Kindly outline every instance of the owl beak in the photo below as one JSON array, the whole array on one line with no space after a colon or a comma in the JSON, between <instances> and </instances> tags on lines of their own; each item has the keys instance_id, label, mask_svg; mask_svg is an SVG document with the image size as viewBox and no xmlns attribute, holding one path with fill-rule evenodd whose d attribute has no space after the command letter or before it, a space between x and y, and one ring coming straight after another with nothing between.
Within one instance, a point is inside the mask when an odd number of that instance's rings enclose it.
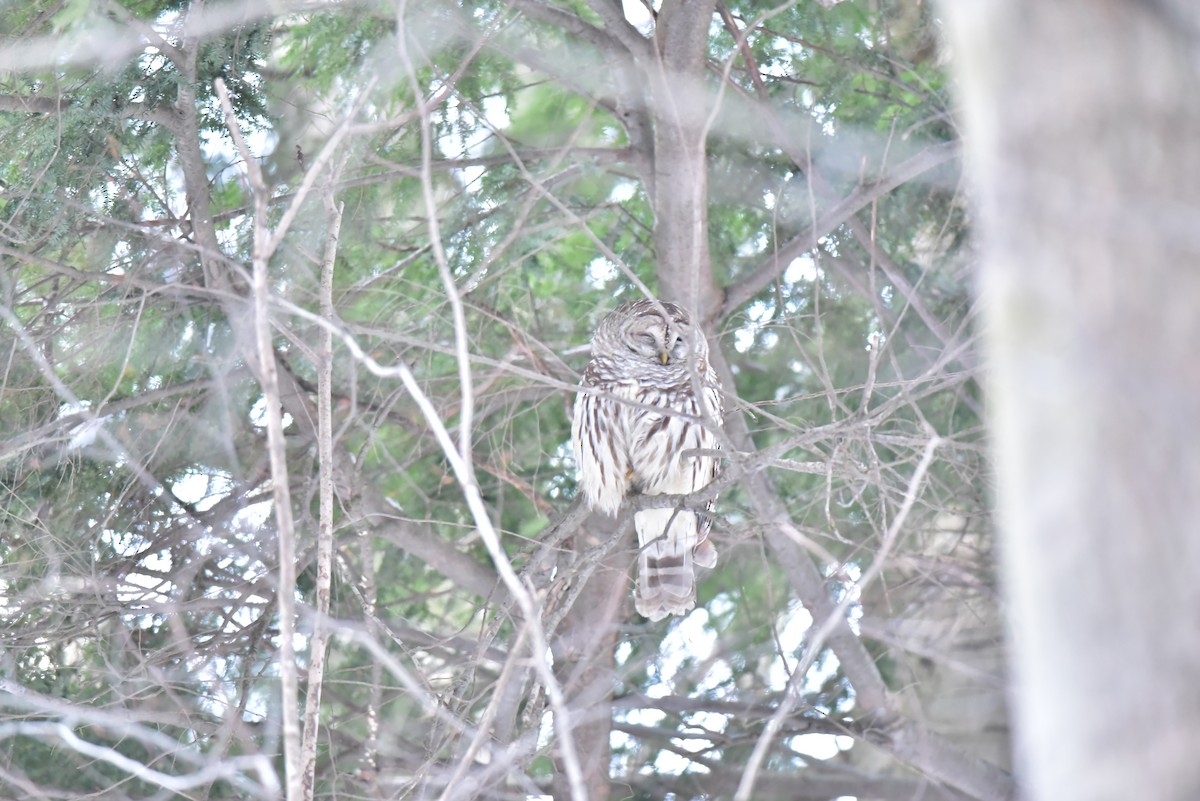
<instances>
[{"instance_id":1,"label":"owl beak","mask_svg":"<svg viewBox=\"0 0 1200 801\"><path fill-rule=\"evenodd\" d=\"M664 366L668 364L670 356L669 351L664 350L660 355L661 362Z\"/></svg>"}]
</instances>

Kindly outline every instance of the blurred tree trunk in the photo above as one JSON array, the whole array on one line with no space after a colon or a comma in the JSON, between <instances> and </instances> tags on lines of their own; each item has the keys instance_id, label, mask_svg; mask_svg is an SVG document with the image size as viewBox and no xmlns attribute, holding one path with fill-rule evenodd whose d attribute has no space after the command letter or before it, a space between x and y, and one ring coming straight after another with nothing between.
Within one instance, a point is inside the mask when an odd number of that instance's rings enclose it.
<instances>
[{"instance_id":1,"label":"blurred tree trunk","mask_svg":"<svg viewBox=\"0 0 1200 801\"><path fill-rule=\"evenodd\" d=\"M1200 161L1200 7L1188 0L1044 3L1039 0L975 0L946 4L965 108L969 155L978 187L984 245L980 287L988 308L992 401L1014 673L1018 763L1028 798L1095 801L1151 797L1168 801L1200 798L1196 753L1200 748L1200 537L1200 462L1195 433L1200 411L1199 341Z\"/></svg>"}]
</instances>

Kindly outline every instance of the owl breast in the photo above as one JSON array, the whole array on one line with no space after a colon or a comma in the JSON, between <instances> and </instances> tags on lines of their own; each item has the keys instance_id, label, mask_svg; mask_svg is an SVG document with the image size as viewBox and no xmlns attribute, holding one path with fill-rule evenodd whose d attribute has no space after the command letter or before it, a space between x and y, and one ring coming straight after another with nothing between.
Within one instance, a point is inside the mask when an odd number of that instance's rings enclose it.
<instances>
[{"instance_id":1,"label":"owl breast","mask_svg":"<svg viewBox=\"0 0 1200 801\"><path fill-rule=\"evenodd\" d=\"M711 430L700 421L706 415L711 419L719 414L719 396L705 389L705 409L701 409L689 381L687 385L667 386L666 390L643 384L631 398L639 403L663 409L662 414L631 406L626 407L628 437L627 442L632 488L646 494L687 494L707 484L714 473L716 460L696 451L714 451L718 444Z\"/></svg>"}]
</instances>

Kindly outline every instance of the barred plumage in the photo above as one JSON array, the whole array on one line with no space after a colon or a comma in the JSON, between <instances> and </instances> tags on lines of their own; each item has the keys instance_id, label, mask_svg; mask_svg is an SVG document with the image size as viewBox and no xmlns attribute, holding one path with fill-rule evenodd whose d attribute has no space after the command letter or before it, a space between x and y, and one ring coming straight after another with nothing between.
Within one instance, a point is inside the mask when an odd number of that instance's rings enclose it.
<instances>
[{"instance_id":1,"label":"barred plumage","mask_svg":"<svg viewBox=\"0 0 1200 801\"><path fill-rule=\"evenodd\" d=\"M721 386L709 364L703 332L692 328L687 312L673 303L640 299L624 304L601 321L592 341L592 359L585 370L574 410L573 441L581 488L591 508L615 516L624 497L632 491L650 495L691 493L708 485L719 472L717 429L721 426L722 409ZM708 539L711 521L708 515L677 508L637 511L634 522L640 544L635 602L638 611L652 620L686 613L695 606L695 565L715 567L717 552Z\"/></svg>"}]
</instances>

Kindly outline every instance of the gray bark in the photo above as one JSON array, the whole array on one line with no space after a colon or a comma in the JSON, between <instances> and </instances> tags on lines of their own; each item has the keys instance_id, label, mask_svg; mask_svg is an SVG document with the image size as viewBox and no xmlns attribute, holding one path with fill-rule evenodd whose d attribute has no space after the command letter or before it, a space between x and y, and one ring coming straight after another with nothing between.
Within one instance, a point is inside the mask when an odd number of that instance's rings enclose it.
<instances>
[{"instance_id":1,"label":"gray bark","mask_svg":"<svg viewBox=\"0 0 1200 801\"><path fill-rule=\"evenodd\" d=\"M665 0L660 11L655 32L655 58L644 66L652 110L654 137L653 195L655 215L654 245L659 266L659 293L662 298L678 302L693 311L699 320L707 321L719 311L720 296L713 278L708 244L707 199L706 123L711 105L704 83L707 36L713 17L716 0Z\"/></svg>"},{"instance_id":2,"label":"gray bark","mask_svg":"<svg viewBox=\"0 0 1200 801\"><path fill-rule=\"evenodd\" d=\"M574 739L588 795L588 801L606 801L610 796L610 737L612 729L612 696L617 681L614 658L621 621L628 613L630 552L627 548L614 547L593 572L561 625L553 644L555 674L571 707ZM594 513L567 545L577 559L616 535L616 520ZM559 770L555 783L555 798L569 798L564 772Z\"/></svg>"},{"instance_id":3,"label":"gray bark","mask_svg":"<svg viewBox=\"0 0 1200 801\"><path fill-rule=\"evenodd\" d=\"M1150 797L1168 801L1200 798L1200 683L1200 537L1200 459L1195 431L1200 414L1200 368L1194 350L1200 338L1200 224L1200 101L1200 7L1186 0L1064 0L962 0L945 4L965 110L968 157L977 184L983 239L980 285L987 307L987 340L1003 534L1003 567L1009 604L1019 779L1028 799L1099 801Z\"/></svg>"}]
</instances>

